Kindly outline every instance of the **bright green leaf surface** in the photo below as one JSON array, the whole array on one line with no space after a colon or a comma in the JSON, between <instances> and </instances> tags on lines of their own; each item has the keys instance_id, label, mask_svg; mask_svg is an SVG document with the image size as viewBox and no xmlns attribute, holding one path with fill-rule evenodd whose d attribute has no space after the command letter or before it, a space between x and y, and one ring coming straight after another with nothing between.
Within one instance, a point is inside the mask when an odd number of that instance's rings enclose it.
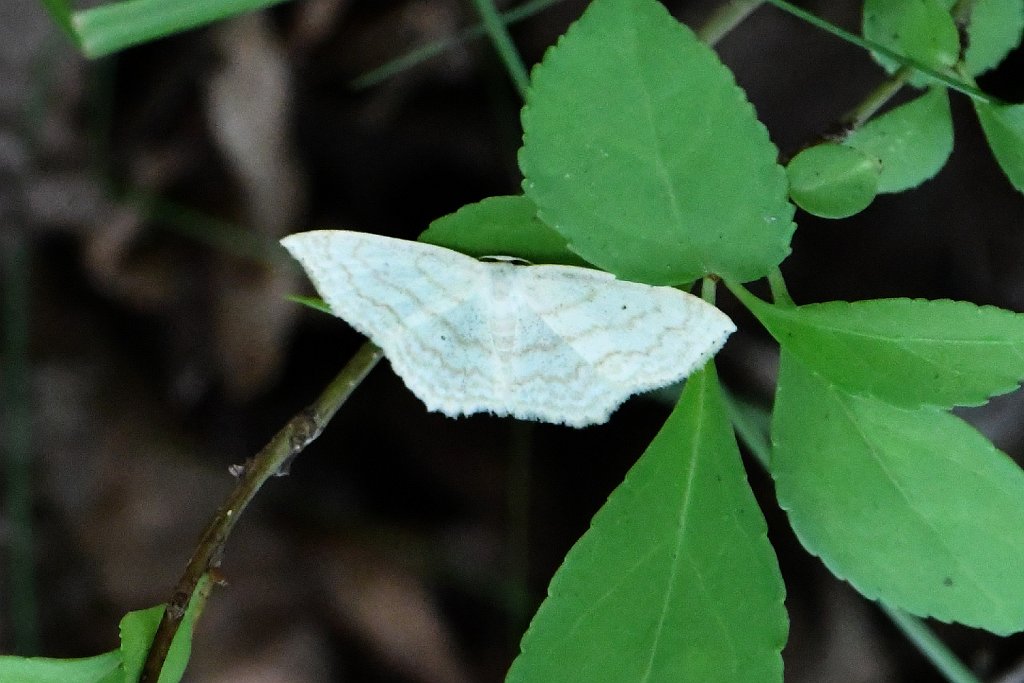
<instances>
[{"instance_id":1,"label":"bright green leaf surface","mask_svg":"<svg viewBox=\"0 0 1024 683\"><path fill-rule=\"evenodd\" d=\"M943 167L953 148L953 130L947 90L936 86L923 95L872 120L846 138L845 143L882 162L877 190L881 193L899 192L919 185L932 177Z\"/></svg>"},{"instance_id":2,"label":"bright green leaf surface","mask_svg":"<svg viewBox=\"0 0 1024 683\"><path fill-rule=\"evenodd\" d=\"M536 68L523 112L524 146L519 153L525 192L538 205L540 218L568 239L571 249L590 262L622 278L654 284L681 284L714 272L742 282L760 277L787 256L793 227L783 171L776 163L777 151L727 68L656 0L595 0Z\"/></svg>"},{"instance_id":3,"label":"bright green leaf surface","mask_svg":"<svg viewBox=\"0 0 1024 683\"><path fill-rule=\"evenodd\" d=\"M792 159L787 168L790 195L795 203L809 213L826 218L843 218L858 213L868 206L876 195L881 169L879 160L855 148L831 143L824 143L805 149Z\"/></svg>"},{"instance_id":4,"label":"bright green leaf surface","mask_svg":"<svg viewBox=\"0 0 1024 683\"><path fill-rule=\"evenodd\" d=\"M975 103L975 107L990 147L1005 174L1018 191L1024 192L1024 104L1006 105L989 105L982 103Z\"/></svg>"},{"instance_id":5,"label":"bright green leaf surface","mask_svg":"<svg viewBox=\"0 0 1024 683\"><path fill-rule=\"evenodd\" d=\"M945 71L957 63L959 56L959 36L954 22L947 8L938 0L865 0L863 15L863 31L865 38L876 42L901 55L909 56L938 71ZM873 54L877 61L891 73L901 65L881 55ZM920 86L932 80L918 72L910 81Z\"/></svg>"},{"instance_id":6,"label":"bright green leaf surface","mask_svg":"<svg viewBox=\"0 0 1024 683\"><path fill-rule=\"evenodd\" d=\"M496 256L515 256L537 264L550 263L583 266L589 265L566 247L566 239L537 218L537 207L525 196L501 196L488 198L476 203L464 206L456 212L435 220L419 237L420 241L456 250L475 257Z\"/></svg>"},{"instance_id":7,"label":"bright green leaf surface","mask_svg":"<svg viewBox=\"0 0 1024 683\"><path fill-rule=\"evenodd\" d=\"M732 683L751 681L769 683L782 680L781 651L788 627L783 607L784 589L762 516L748 487L713 369L710 363L706 370L691 377L674 412L645 453L595 517L590 530L576 544L553 579L548 594L522 641L522 651L506 679L512 683L649 683L689 681Z\"/></svg>"},{"instance_id":8,"label":"bright green leaf surface","mask_svg":"<svg viewBox=\"0 0 1024 683\"><path fill-rule=\"evenodd\" d=\"M1024 628L1024 472L973 428L945 411L931 407L907 411L875 399L849 395L802 366L790 353L783 352L774 414L772 474L776 482L778 499L802 543L837 575L853 584L860 592L916 614L962 623L1006 635Z\"/></svg>"},{"instance_id":9,"label":"bright green leaf surface","mask_svg":"<svg viewBox=\"0 0 1024 683\"><path fill-rule=\"evenodd\" d=\"M965 65L968 72L973 75L977 75L999 64L1013 48L1019 46L1024 28L1024 3L1020 0L982 0L973 4L969 24L967 28L969 39L965 57ZM943 5L947 10L953 7L957 0L942 0Z\"/></svg>"},{"instance_id":10,"label":"bright green leaf surface","mask_svg":"<svg viewBox=\"0 0 1024 683\"><path fill-rule=\"evenodd\" d=\"M974 5L968 30L970 41L965 57L966 67L971 74L976 75L984 72L998 65L1008 53L1020 44L1024 30L1024 3L1019 0L982 0Z\"/></svg>"},{"instance_id":11,"label":"bright green leaf surface","mask_svg":"<svg viewBox=\"0 0 1024 683\"><path fill-rule=\"evenodd\" d=\"M141 673L149 648L162 616L164 608L162 604L143 610L130 612L123 617L120 623L121 652L124 662L126 680L131 681L137 680Z\"/></svg>"},{"instance_id":12,"label":"bright green leaf surface","mask_svg":"<svg viewBox=\"0 0 1024 683\"><path fill-rule=\"evenodd\" d=\"M788 353L835 385L851 393L870 394L889 403L913 409L923 404L945 407L983 404L989 397L1015 390L1024 376L1024 315L1002 309L965 302L888 299L848 302L839 301L795 307L775 307L741 290L733 289Z\"/></svg>"},{"instance_id":13,"label":"bright green leaf surface","mask_svg":"<svg viewBox=\"0 0 1024 683\"><path fill-rule=\"evenodd\" d=\"M92 657L79 659L26 658L11 656L0 656L0 680L21 683L106 683L110 679L121 681L120 668L121 658L118 650Z\"/></svg>"},{"instance_id":14,"label":"bright green leaf surface","mask_svg":"<svg viewBox=\"0 0 1024 683\"><path fill-rule=\"evenodd\" d=\"M73 13L73 24L83 51L89 57L100 57L142 43L246 12L267 7L279 3L284 0L166 0L126 0L112 2L93 8Z\"/></svg>"}]
</instances>

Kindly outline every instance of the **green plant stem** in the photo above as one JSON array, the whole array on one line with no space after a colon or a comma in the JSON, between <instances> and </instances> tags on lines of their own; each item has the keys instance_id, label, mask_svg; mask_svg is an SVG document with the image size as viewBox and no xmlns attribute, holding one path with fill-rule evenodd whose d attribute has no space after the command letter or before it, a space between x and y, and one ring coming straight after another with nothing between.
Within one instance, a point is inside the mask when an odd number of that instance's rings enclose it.
<instances>
[{"instance_id":1,"label":"green plant stem","mask_svg":"<svg viewBox=\"0 0 1024 683\"><path fill-rule=\"evenodd\" d=\"M486 35L486 31L482 23L463 31L452 37L431 42L394 59L358 77L349 83L349 87L355 90L361 90L377 84L428 59L437 55L454 46ZM501 20L507 27L532 16L563 0L532 0L510 10L500 13Z\"/></svg>"},{"instance_id":2,"label":"green plant stem","mask_svg":"<svg viewBox=\"0 0 1024 683\"><path fill-rule=\"evenodd\" d=\"M701 282L701 298L708 303L715 305L717 294L717 278L709 277L704 277Z\"/></svg>"},{"instance_id":3,"label":"green plant stem","mask_svg":"<svg viewBox=\"0 0 1024 683\"><path fill-rule=\"evenodd\" d=\"M845 135L859 128L873 116L905 86L914 70L904 65L877 87L855 107L846 113L840 120L840 125Z\"/></svg>"},{"instance_id":4,"label":"green plant stem","mask_svg":"<svg viewBox=\"0 0 1024 683\"><path fill-rule=\"evenodd\" d=\"M226 254L255 263L266 265L294 264L277 241L233 223L140 189L128 189L118 199L157 223L165 225L169 230Z\"/></svg>"},{"instance_id":5,"label":"green plant stem","mask_svg":"<svg viewBox=\"0 0 1024 683\"><path fill-rule=\"evenodd\" d=\"M789 293L780 269L777 265L769 271L767 277L774 304L782 306L794 306L795 304Z\"/></svg>"},{"instance_id":6,"label":"green plant stem","mask_svg":"<svg viewBox=\"0 0 1024 683\"><path fill-rule=\"evenodd\" d=\"M29 251L20 235L15 231L3 245L2 264L3 288L3 377L3 412L2 429L6 479L4 512L9 524L8 589L15 652L25 655L37 654L39 650L37 608L34 569L32 510L31 450L28 374L29 301Z\"/></svg>"},{"instance_id":7,"label":"green plant stem","mask_svg":"<svg viewBox=\"0 0 1024 683\"><path fill-rule=\"evenodd\" d=\"M765 0L770 4L805 21L818 28L866 50L878 53L901 64L911 67L935 79L950 88L958 91L976 100L990 104L1001 104L1001 101L983 92L973 85L965 82L946 73L940 72L913 58L896 53L880 44L860 37L843 29L783 0Z\"/></svg>"},{"instance_id":8,"label":"green plant stem","mask_svg":"<svg viewBox=\"0 0 1024 683\"><path fill-rule=\"evenodd\" d=\"M513 82L521 97L525 99L526 93L529 86L529 75L520 55L514 45L503 18L498 12L491 0L473 0L488 35L505 66Z\"/></svg>"},{"instance_id":9,"label":"green plant stem","mask_svg":"<svg viewBox=\"0 0 1024 683\"><path fill-rule=\"evenodd\" d=\"M381 358L382 351L372 343L366 342L312 404L289 420L260 451L236 472L238 483L203 533L197 546L167 605L147 657L140 682L156 683L172 641L201 577L220 565L225 545L235 525L250 502L266 481L272 476L286 474L293 459L310 443L318 437L340 407Z\"/></svg>"},{"instance_id":10,"label":"green plant stem","mask_svg":"<svg viewBox=\"0 0 1024 683\"><path fill-rule=\"evenodd\" d=\"M729 391L723 389L728 414L732 425L738 436L765 471L770 471L771 454L770 431L770 414L765 410L738 398Z\"/></svg>"},{"instance_id":11,"label":"green plant stem","mask_svg":"<svg viewBox=\"0 0 1024 683\"><path fill-rule=\"evenodd\" d=\"M91 58L101 57L129 47L249 11L265 8L279 3L285 0L207 0L200 2L193 0L125 0L120 2L111 2L91 9L75 12L72 17L73 26L84 54Z\"/></svg>"},{"instance_id":12,"label":"green plant stem","mask_svg":"<svg viewBox=\"0 0 1024 683\"><path fill-rule=\"evenodd\" d=\"M465 30L450 38L433 41L385 63L351 81L348 86L355 90L368 88L431 58L454 46L488 34L483 23ZM713 45L759 7L766 0L732 0L712 15L696 33L706 43ZM501 23L507 27L533 16L564 0L532 0L505 12L496 13Z\"/></svg>"},{"instance_id":13,"label":"green plant stem","mask_svg":"<svg viewBox=\"0 0 1024 683\"><path fill-rule=\"evenodd\" d=\"M746 19L751 13L764 4L765 0L730 0L718 8L695 33L699 39L709 45L714 45Z\"/></svg>"},{"instance_id":14,"label":"green plant stem","mask_svg":"<svg viewBox=\"0 0 1024 683\"><path fill-rule=\"evenodd\" d=\"M903 633L918 649L941 673L951 683L982 683L921 620L899 609L879 601L877 604Z\"/></svg>"}]
</instances>

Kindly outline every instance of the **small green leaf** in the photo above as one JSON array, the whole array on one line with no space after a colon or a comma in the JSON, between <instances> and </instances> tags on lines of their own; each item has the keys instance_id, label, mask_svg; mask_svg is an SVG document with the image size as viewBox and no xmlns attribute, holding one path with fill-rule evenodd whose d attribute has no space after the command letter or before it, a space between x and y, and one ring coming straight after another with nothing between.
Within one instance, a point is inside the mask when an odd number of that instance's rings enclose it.
<instances>
[{"instance_id":1,"label":"small green leaf","mask_svg":"<svg viewBox=\"0 0 1024 683\"><path fill-rule=\"evenodd\" d=\"M833 573L851 583L863 594L917 614L1007 634L1024 629L1024 572L1020 571L1024 548L1024 472L973 428L943 410L932 407L906 411L873 398L850 395L803 366L793 355L783 350L773 424L774 451L771 466L779 500L804 547L820 557Z\"/></svg>"},{"instance_id":2,"label":"small green leaf","mask_svg":"<svg viewBox=\"0 0 1024 683\"><path fill-rule=\"evenodd\" d=\"M881 161L881 170L878 181L878 193L899 192L919 185L932 177L943 167L953 148L953 130L947 91L941 87L934 87L921 97L895 108L872 120L846 138L843 143Z\"/></svg>"},{"instance_id":3,"label":"small green leaf","mask_svg":"<svg viewBox=\"0 0 1024 683\"><path fill-rule=\"evenodd\" d=\"M787 621L783 607L784 589L773 551L766 538L766 525L748 486L712 364L688 380L679 403L651 445L595 517L589 530L576 544L551 582L549 594L522 640L522 651L505 680L509 683L560 682L599 683L700 681L704 683L767 682L782 680L781 649L786 639Z\"/></svg>"},{"instance_id":4,"label":"small green leaf","mask_svg":"<svg viewBox=\"0 0 1024 683\"><path fill-rule=\"evenodd\" d=\"M973 3L970 19L967 29L969 39L965 57L965 66L970 75L977 75L986 71L999 64L1011 50L1019 46L1024 29L1024 3L1019 0L985 0ZM953 7L955 0L942 0L943 5L947 10Z\"/></svg>"},{"instance_id":5,"label":"small green leaf","mask_svg":"<svg viewBox=\"0 0 1024 683\"><path fill-rule=\"evenodd\" d=\"M960 42L956 26L947 8L938 0L865 0L863 15L863 37L874 41L901 55L908 56L940 72L948 71L959 59ZM891 73L898 69L901 65L879 54L874 54L875 59ZM932 79L917 72L910 81L919 86L929 83Z\"/></svg>"},{"instance_id":6,"label":"small green leaf","mask_svg":"<svg viewBox=\"0 0 1024 683\"><path fill-rule=\"evenodd\" d=\"M96 656L77 659L58 659L38 657L27 658L12 656L0 656L0 681L9 681L13 683L106 683L110 681L121 681L120 667L121 661L120 651L112 651Z\"/></svg>"},{"instance_id":7,"label":"small green leaf","mask_svg":"<svg viewBox=\"0 0 1024 683\"><path fill-rule=\"evenodd\" d=\"M881 169L881 165L877 159L857 149L832 143L824 143L805 149L792 159L787 167L791 197L796 204L809 213L820 217L836 219L848 217L861 211L869 205L876 195Z\"/></svg>"},{"instance_id":8,"label":"small green leaf","mask_svg":"<svg viewBox=\"0 0 1024 683\"><path fill-rule=\"evenodd\" d=\"M1018 191L1024 192L1024 104L1004 105L991 105L975 101L975 108L991 149L1006 176Z\"/></svg>"},{"instance_id":9,"label":"small green leaf","mask_svg":"<svg viewBox=\"0 0 1024 683\"><path fill-rule=\"evenodd\" d=\"M586 262L567 248L566 239L537 218L537 207L525 196L501 196L488 198L476 203L464 206L456 212L437 219L419 237L420 241L456 250L475 257L496 256L515 256L537 264L553 263L566 265L587 266Z\"/></svg>"},{"instance_id":10,"label":"small green leaf","mask_svg":"<svg viewBox=\"0 0 1024 683\"><path fill-rule=\"evenodd\" d=\"M839 301L795 307L773 306L738 288L733 289L787 352L800 359L802 363L847 392L871 395L893 404L909 408L927 405L945 407L982 404L990 397L1015 390L1024 376L1024 315L989 306L978 306L969 302L887 299L850 302Z\"/></svg>"},{"instance_id":11,"label":"small green leaf","mask_svg":"<svg viewBox=\"0 0 1024 683\"><path fill-rule=\"evenodd\" d=\"M776 163L777 151L727 67L657 0L595 0L535 69L523 114L524 144L519 157L525 192L538 206L541 219L568 239L570 248L589 262L626 279L654 284L681 284L714 272L742 282L761 277L786 256L794 227L782 169Z\"/></svg>"}]
</instances>

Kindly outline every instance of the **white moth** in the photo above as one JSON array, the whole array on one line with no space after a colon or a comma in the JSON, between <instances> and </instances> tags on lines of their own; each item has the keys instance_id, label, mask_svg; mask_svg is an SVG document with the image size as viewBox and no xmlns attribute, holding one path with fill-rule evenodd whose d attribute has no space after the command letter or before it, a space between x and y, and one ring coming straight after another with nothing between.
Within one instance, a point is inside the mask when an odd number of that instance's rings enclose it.
<instances>
[{"instance_id":1,"label":"white moth","mask_svg":"<svg viewBox=\"0 0 1024 683\"><path fill-rule=\"evenodd\" d=\"M697 297L675 289L622 281L602 271L559 265L518 265L507 260L483 261L434 245L348 231L314 231L287 236L280 242L299 261L332 311L379 346L407 386L430 409L452 417L482 412L580 427L607 421L611 413L631 395L679 381L704 364L723 344L735 326L723 312Z\"/></svg>"}]
</instances>

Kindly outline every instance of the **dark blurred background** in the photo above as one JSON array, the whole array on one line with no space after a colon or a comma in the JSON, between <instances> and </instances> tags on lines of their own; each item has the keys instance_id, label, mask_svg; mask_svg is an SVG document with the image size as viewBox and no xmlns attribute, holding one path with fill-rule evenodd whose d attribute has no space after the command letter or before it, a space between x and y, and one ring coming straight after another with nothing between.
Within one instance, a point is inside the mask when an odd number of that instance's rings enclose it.
<instances>
[{"instance_id":1,"label":"dark blurred background","mask_svg":"<svg viewBox=\"0 0 1024 683\"><path fill-rule=\"evenodd\" d=\"M289 303L284 295L310 292L304 278L272 245L283 234L331 226L414 239L431 220L486 196L518 193L519 100L486 38L462 43L365 88L352 83L389 60L479 22L467 0L309 0L293 2L87 63L70 48L35 0L4 0L0 7L0 243L5 291L0 369L6 378L4 444L9 465L23 436L31 477L23 482L6 471L2 496L28 497L34 534L26 557L20 519L0 517L4 586L0 591L0 652L15 649L13 618L27 603L39 621L35 655L85 656L113 649L121 615L166 600L202 528L234 484L227 467L245 460L325 386L363 341L342 322ZM196 634L189 682L246 683L337 681L448 683L501 681L524 630L562 557L656 432L672 403L657 396L632 399L605 425L583 431L480 417L455 421L429 414L383 363L367 378L320 439L297 459L288 477L269 481L229 542L222 570L229 585L216 590ZM889 296L952 297L1024 311L1024 201L1001 175L962 96L953 95L956 149L940 176L912 192L882 197L856 218L830 223L797 213L799 229L783 269L797 302ZM866 54L771 8L761 8L717 45L783 153L793 153L829 128L884 78ZM880 682L942 680L875 607L832 577L797 545L774 501L772 484L751 458L747 466L780 556L792 622L786 681ZM777 359L771 342L733 300L722 298L741 328L718 359L731 390L767 407ZM985 681L1020 681L1024 641L936 623L937 630ZM536 62L587 3L566 0L515 26L512 32L528 65ZM1024 402L1011 395L967 415L1001 447L1020 459ZM980 86L1011 101L1024 101L1019 51ZM807 2L811 10L856 31L859 3ZM11 555L31 561L37 597L10 593ZM679 19L698 28L720 2L667 2Z\"/></svg>"}]
</instances>

